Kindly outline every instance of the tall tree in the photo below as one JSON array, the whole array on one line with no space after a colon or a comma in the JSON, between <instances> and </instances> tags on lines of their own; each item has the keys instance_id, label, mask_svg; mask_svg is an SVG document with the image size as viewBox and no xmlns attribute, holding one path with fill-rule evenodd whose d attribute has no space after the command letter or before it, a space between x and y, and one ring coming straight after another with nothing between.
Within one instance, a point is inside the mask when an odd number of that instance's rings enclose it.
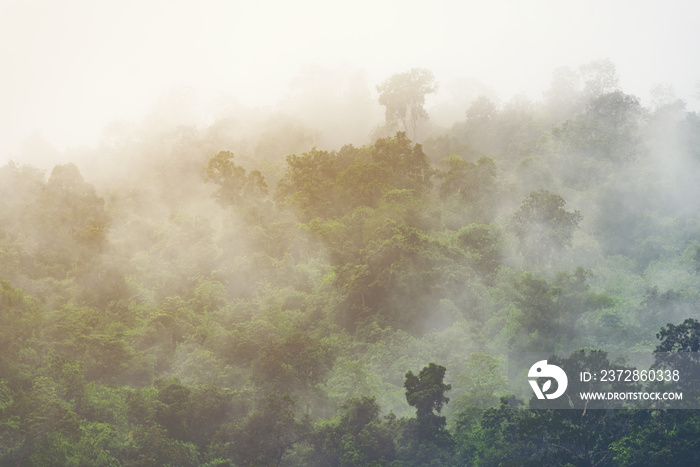
<instances>
[{"instance_id":1,"label":"tall tree","mask_svg":"<svg viewBox=\"0 0 700 467\"><path fill-rule=\"evenodd\" d=\"M445 417L435 415L434 412L440 413L443 405L449 402L449 398L445 396L445 392L451 390L451 385L443 383L444 376L446 371L446 367L431 362L428 366L423 368L417 377L410 371L406 373L404 387L406 390L406 396L407 402L417 410L417 418L419 425L425 428L436 432L441 430L445 424Z\"/></svg>"},{"instance_id":2,"label":"tall tree","mask_svg":"<svg viewBox=\"0 0 700 467\"><path fill-rule=\"evenodd\" d=\"M432 363L423 368L417 377L410 371L406 373L404 387L407 402L417 410L416 420L410 420L403 434L402 443L405 447L399 457L408 462L404 465L431 465L438 466L455 465L453 456L455 447L453 438L445 428L446 420L444 416L438 415L443 407L450 400L444 394L451 389L451 385L443 383L446 367Z\"/></svg>"},{"instance_id":3,"label":"tall tree","mask_svg":"<svg viewBox=\"0 0 700 467\"><path fill-rule=\"evenodd\" d=\"M399 122L412 140L416 137L418 122L427 119L428 115L424 107L426 94L434 93L437 89L434 76L428 69L414 68L407 72L394 74L376 87L379 94L379 103L386 107L385 116L387 128L394 130Z\"/></svg>"}]
</instances>

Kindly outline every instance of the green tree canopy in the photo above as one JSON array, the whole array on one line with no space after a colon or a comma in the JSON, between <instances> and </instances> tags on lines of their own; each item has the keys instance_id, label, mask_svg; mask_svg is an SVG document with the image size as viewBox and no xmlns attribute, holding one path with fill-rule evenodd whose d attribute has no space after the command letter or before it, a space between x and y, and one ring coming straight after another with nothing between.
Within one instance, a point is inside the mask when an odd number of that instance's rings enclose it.
<instances>
[{"instance_id":1,"label":"green tree canopy","mask_svg":"<svg viewBox=\"0 0 700 467\"><path fill-rule=\"evenodd\" d=\"M215 195L219 201L224 205L234 205L247 196L261 196L268 194L268 188L264 177L260 171L254 170L246 175L246 170L242 167L237 165L233 162L234 154L229 151L221 151L209 160L205 169L204 180L218 185Z\"/></svg>"}]
</instances>

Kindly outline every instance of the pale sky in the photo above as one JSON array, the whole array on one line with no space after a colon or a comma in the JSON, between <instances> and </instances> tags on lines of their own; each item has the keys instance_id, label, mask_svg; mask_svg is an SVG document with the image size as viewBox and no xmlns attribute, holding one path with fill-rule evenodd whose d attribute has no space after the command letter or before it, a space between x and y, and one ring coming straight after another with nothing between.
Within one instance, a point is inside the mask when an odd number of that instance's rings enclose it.
<instances>
[{"instance_id":1,"label":"pale sky","mask_svg":"<svg viewBox=\"0 0 700 467\"><path fill-rule=\"evenodd\" d=\"M536 100L550 83L552 70L561 66L575 67L599 58L610 58L617 66L623 90L646 99L653 84L671 85L691 109L700 109L697 84L700 80L700 1L565 1L561 0L416 2L412 1L175 1L119 0L87 1L0 1L0 163L16 157L23 140L36 131L57 148L94 144L105 125L114 120L141 121L161 95L174 88L190 87L205 101L227 94L250 106L273 105L289 91L289 83L305 65L365 71L371 87L394 73L420 66L432 70L441 85L457 77L475 78L491 86L504 100L521 92Z\"/></svg>"}]
</instances>

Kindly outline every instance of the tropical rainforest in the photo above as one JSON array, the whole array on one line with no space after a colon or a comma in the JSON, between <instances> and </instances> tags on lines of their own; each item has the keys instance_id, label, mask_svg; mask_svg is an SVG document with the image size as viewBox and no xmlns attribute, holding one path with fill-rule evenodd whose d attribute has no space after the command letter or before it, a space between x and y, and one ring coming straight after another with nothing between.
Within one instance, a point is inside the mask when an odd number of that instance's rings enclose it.
<instances>
[{"instance_id":1,"label":"tropical rainforest","mask_svg":"<svg viewBox=\"0 0 700 467\"><path fill-rule=\"evenodd\" d=\"M168 124L167 113L145 125L114 123L97 147L74 149L73 160L45 170L13 161L0 168L0 465L27 466L476 466L521 465L602 466L700 465L700 411L689 409L545 409L510 389L506 372L508 353L545 352L581 360L627 351L698 352L700 338L700 116L661 87L648 105L622 90L613 63L601 59L574 69L558 69L541 101L517 97L503 103L488 93L473 97L450 127L433 122L425 100L438 87L430 70L416 69L394 75L370 89L352 79L344 90L326 90L327 113L315 119L232 107L204 126ZM369 104L378 105L385 111L382 123L367 129Z\"/></svg>"}]
</instances>

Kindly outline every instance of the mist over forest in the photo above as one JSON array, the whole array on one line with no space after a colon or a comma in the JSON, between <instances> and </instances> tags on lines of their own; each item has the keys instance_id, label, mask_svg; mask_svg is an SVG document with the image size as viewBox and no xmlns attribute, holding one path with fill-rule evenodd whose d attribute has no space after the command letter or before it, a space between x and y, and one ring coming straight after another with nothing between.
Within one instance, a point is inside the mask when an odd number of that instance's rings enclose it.
<instances>
[{"instance_id":1,"label":"mist over forest","mask_svg":"<svg viewBox=\"0 0 700 467\"><path fill-rule=\"evenodd\" d=\"M425 67L400 70L374 83L363 73L308 66L290 84L290 94L272 107L249 107L229 98L202 119L194 93L186 88L166 94L141 122L116 121L106 127L96 145L57 150L35 133L22 147L23 160L0 166L0 465L412 466L503 465L699 465L700 418L696 409L535 410L536 401L516 395L506 376L508 353L546 352L586 363L616 352L699 352L700 339L700 118L670 87L656 86L650 103L624 91L614 62L603 59L555 70L540 100L517 96L504 100L486 84L466 79L444 82ZM698 388L689 388L684 402L698 401ZM439 88L450 98L432 99Z\"/></svg>"}]
</instances>

